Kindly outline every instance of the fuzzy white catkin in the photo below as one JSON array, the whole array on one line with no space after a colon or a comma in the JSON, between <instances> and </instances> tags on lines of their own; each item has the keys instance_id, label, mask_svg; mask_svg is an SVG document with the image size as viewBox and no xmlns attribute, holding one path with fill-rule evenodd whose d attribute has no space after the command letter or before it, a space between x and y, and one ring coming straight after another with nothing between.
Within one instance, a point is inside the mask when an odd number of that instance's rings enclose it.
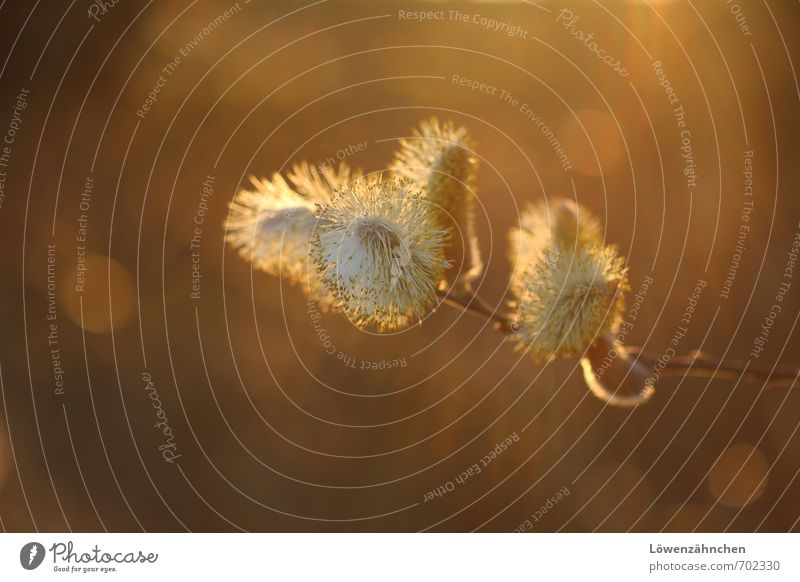
<instances>
[{"instance_id":1,"label":"fuzzy white catkin","mask_svg":"<svg viewBox=\"0 0 800 582\"><path fill-rule=\"evenodd\" d=\"M509 232L509 256L512 266L516 269L523 270L553 256L557 249L571 250L578 246L601 246L603 242L601 224L588 209L568 199L558 199L549 204L545 202L527 206L520 215L519 227ZM520 295L523 291L518 284L526 279L519 277L512 277L510 284L513 292Z\"/></svg>"},{"instance_id":2,"label":"fuzzy white catkin","mask_svg":"<svg viewBox=\"0 0 800 582\"><path fill-rule=\"evenodd\" d=\"M276 173L271 180L250 178L253 188L239 191L230 205L230 210L226 225L226 240L245 259L252 262L255 267L273 275L282 275L290 281L303 287L310 299L317 301L324 308L332 305L333 299L323 283L315 266L309 257L311 239L318 222L319 206L328 203L335 189L340 187L356 175L343 163L337 170L327 166L313 167L304 162L294 166L288 177L288 181Z\"/></svg>"},{"instance_id":3,"label":"fuzzy white catkin","mask_svg":"<svg viewBox=\"0 0 800 582\"><path fill-rule=\"evenodd\" d=\"M624 310L624 291L628 290L627 273L623 260L612 246L602 246L599 241L599 224L584 211L586 218L582 224L577 221L576 207L558 205L552 221L547 220L547 207L541 205L526 211L521 220L521 227L512 237L518 244L514 274L511 283L517 309L512 337L518 348L538 359L545 359L580 354L603 334L617 332Z\"/></svg>"},{"instance_id":4,"label":"fuzzy white catkin","mask_svg":"<svg viewBox=\"0 0 800 582\"><path fill-rule=\"evenodd\" d=\"M445 255L452 265L444 274L442 288L450 287L457 292L462 291L481 274L483 266L475 233L474 212L478 161L472 153L474 145L465 127L456 127L450 122L441 123L436 118L420 123L410 139L401 140L401 148L396 154L390 168L394 175L412 180L424 193L433 206L434 215L439 228L451 230L452 235L445 248Z\"/></svg>"},{"instance_id":5,"label":"fuzzy white catkin","mask_svg":"<svg viewBox=\"0 0 800 582\"><path fill-rule=\"evenodd\" d=\"M444 257L444 248L449 234L438 227L429 202L420 194L411 181L392 179L384 180L379 177L354 181L342 188L320 212L320 224L313 241L315 259L323 280L336 298L337 304L358 327L377 327L380 331L402 329L418 321L437 304L436 287L449 264Z\"/></svg>"}]
</instances>

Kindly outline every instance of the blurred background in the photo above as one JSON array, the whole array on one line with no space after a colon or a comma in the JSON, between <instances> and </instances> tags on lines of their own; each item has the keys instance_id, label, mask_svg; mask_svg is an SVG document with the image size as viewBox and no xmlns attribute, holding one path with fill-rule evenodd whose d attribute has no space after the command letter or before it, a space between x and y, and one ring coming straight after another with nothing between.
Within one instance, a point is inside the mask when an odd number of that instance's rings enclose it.
<instances>
[{"instance_id":1,"label":"blurred background","mask_svg":"<svg viewBox=\"0 0 800 582\"><path fill-rule=\"evenodd\" d=\"M677 354L697 349L759 364L800 365L800 288L791 253L800 226L798 117L798 4L790 1L689 3L665 1L476 2L198 1L186 2L0 2L0 202L0 323L0 524L5 531L417 531L798 531L800 392L729 380L664 378L651 402L634 410L610 408L587 392L576 359L537 364L517 354L486 322L443 306L418 327L385 337L358 330L338 314L312 315L300 289L253 269L222 242L228 203L250 175L268 176L299 161L342 161L371 172L386 168L397 145L421 120L435 116L468 126L480 156L478 231L486 267L479 293L496 306L508 302L507 235L525 204L561 196L576 199L604 220L606 238L628 258L633 296L652 277L626 341L660 354L667 350L699 281L706 283ZM764 351L750 356L760 336Z\"/></svg>"}]
</instances>

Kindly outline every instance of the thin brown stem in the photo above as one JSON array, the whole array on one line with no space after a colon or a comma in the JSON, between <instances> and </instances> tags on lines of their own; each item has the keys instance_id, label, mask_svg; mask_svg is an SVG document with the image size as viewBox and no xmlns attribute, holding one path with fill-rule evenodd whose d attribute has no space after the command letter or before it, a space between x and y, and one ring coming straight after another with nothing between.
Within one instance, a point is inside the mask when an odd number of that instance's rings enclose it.
<instances>
[{"instance_id":1,"label":"thin brown stem","mask_svg":"<svg viewBox=\"0 0 800 582\"><path fill-rule=\"evenodd\" d=\"M627 351L642 362L654 369L663 366L658 375L705 377L736 379L740 378L755 383L764 383L766 388L783 387L793 387L800 377L800 369L784 366L774 366L755 364L748 360L724 360L703 352L695 351L685 356L677 356L659 363L659 355L644 350L638 347L628 347Z\"/></svg>"},{"instance_id":2,"label":"thin brown stem","mask_svg":"<svg viewBox=\"0 0 800 582\"><path fill-rule=\"evenodd\" d=\"M656 354L634 346L626 346L626 352L653 371L658 370L658 377L667 376L711 377L715 378L736 379L741 378L752 383L763 383L766 388L782 387L787 388L795 387L800 379L800 368L785 366L771 366L740 360L724 360L703 352L695 351L685 356L679 356L669 359L661 358ZM443 302L467 313L493 321L495 329L503 333L510 333L514 330L512 316L492 305L470 290L463 295L451 295L446 292L439 292Z\"/></svg>"},{"instance_id":3,"label":"thin brown stem","mask_svg":"<svg viewBox=\"0 0 800 582\"><path fill-rule=\"evenodd\" d=\"M445 291L440 291L439 295L444 303L457 308L466 313L487 319L494 322L494 328L503 333L509 333L513 330L511 316L503 312L498 308L493 306L472 291L468 291L463 294L455 294Z\"/></svg>"}]
</instances>

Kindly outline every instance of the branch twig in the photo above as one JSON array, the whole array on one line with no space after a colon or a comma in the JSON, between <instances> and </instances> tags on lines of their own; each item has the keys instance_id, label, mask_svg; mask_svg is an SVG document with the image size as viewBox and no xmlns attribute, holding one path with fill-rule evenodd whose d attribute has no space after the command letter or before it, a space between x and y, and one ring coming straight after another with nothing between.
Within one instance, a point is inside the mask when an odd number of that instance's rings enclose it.
<instances>
[{"instance_id":1,"label":"branch twig","mask_svg":"<svg viewBox=\"0 0 800 582\"><path fill-rule=\"evenodd\" d=\"M680 376L734 379L742 378L753 383L764 383L765 388L791 388L800 383L800 369L787 366L769 366L741 360L724 360L700 351L694 351L685 356L678 356L661 361L658 355L635 346L626 346L626 351L635 359L652 370L659 366L659 376ZM510 333L514 330L512 316L492 305L473 292L460 296L453 295L440 291L442 302L468 313L493 321L495 329L503 333Z\"/></svg>"},{"instance_id":2,"label":"branch twig","mask_svg":"<svg viewBox=\"0 0 800 582\"><path fill-rule=\"evenodd\" d=\"M788 388L793 387L800 378L800 369L784 366L774 366L754 364L750 361L736 360L723 360L701 351L694 351L685 356L678 356L669 360L661 371L661 375L683 375L697 377L708 377L732 379L742 378L755 383L765 383L765 388L783 387ZM638 357L639 361L653 368L659 363L658 355L644 350L638 347L627 347L627 351L634 357Z\"/></svg>"},{"instance_id":3,"label":"branch twig","mask_svg":"<svg viewBox=\"0 0 800 582\"><path fill-rule=\"evenodd\" d=\"M505 313L498 308L493 306L476 294L471 292L467 295L459 296L446 291L440 291L439 295L443 303L447 304L469 314L484 318L494 322L494 328L503 333L511 333L513 330L511 316Z\"/></svg>"}]
</instances>

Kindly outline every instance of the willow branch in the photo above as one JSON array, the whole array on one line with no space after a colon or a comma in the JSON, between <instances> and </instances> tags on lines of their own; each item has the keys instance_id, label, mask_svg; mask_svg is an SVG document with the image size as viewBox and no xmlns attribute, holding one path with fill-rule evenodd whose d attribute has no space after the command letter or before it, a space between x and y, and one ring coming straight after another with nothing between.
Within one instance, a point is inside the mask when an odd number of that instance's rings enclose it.
<instances>
[{"instance_id":1,"label":"willow branch","mask_svg":"<svg viewBox=\"0 0 800 582\"><path fill-rule=\"evenodd\" d=\"M467 294L461 295L452 294L446 291L440 291L439 295L443 303L447 304L469 314L489 320L494 322L494 328L503 333L511 333L513 330L511 316L497 308L493 306L476 294L471 292Z\"/></svg>"},{"instance_id":2,"label":"willow branch","mask_svg":"<svg viewBox=\"0 0 800 582\"><path fill-rule=\"evenodd\" d=\"M740 360L723 360L704 352L694 351L685 356L679 356L668 359L662 359L656 354L635 346L626 346L626 352L652 370L659 368L659 378L663 376L674 376L737 379L741 378L752 383L763 383L766 388L792 388L800 381L800 368L785 366L771 366ZM502 333L511 333L514 329L512 316L489 303L472 291L462 295L453 295L440 291L442 302L468 313L494 322L494 328Z\"/></svg>"},{"instance_id":3,"label":"willow branch","mask_svg":"<svg viewBox=\"0 0 800 582\"><path fill-rule=\"evenodd\" d=\"M800 369L787 366L774 366L754 364L750 361L736 360L725 360L700 351L694 351L687 355L675 357L665 362L661 375L723 378L730 379L742 379L756 383L764 383L766 388L782 387L787 388L793 387L800 377ZM639 361L653 368L659 365L659 356L638 347L626 347L627 351L634 357L638 357Z\"/></svg>"}]
</instances>

